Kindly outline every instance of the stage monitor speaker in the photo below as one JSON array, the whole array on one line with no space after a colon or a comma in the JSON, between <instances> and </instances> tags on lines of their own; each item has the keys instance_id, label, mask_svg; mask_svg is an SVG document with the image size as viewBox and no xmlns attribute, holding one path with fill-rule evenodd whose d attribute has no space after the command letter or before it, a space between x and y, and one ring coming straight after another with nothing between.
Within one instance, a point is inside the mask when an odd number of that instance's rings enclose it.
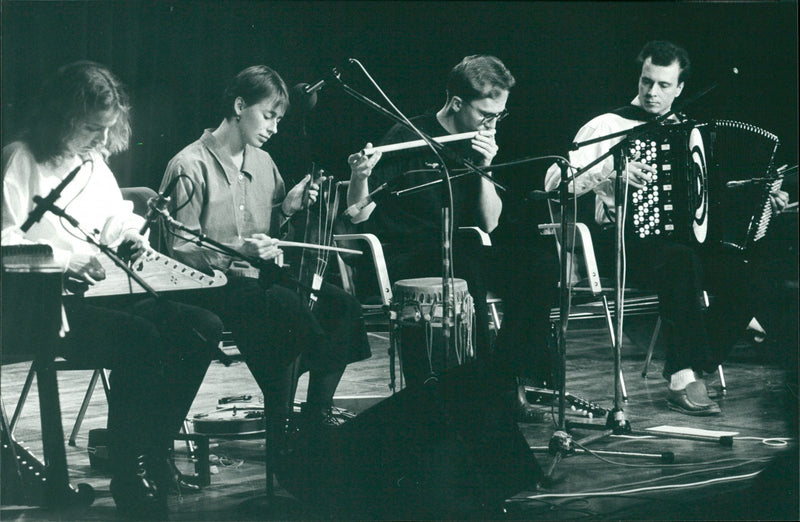
<instances>
[{"instance_id":1,"label":"stage monitor speaker","mask_svg":"<svg viewBox=\"0 0 800 522\"><path fill-rule=\"evenodd\" d=\"M440 519L497 518L502 512L504 500L524 491L535 491L543 474L514 418L510 402L502 400L502 392L494 383L488 370L473 363L448 370L442 377L415 388L409 387L377 404L335 430L329 439L313 441L294 452L286 462L280 477L282 485L303 501L320 504L334 516L363 519Z\"/></svg>"}]
</instances>

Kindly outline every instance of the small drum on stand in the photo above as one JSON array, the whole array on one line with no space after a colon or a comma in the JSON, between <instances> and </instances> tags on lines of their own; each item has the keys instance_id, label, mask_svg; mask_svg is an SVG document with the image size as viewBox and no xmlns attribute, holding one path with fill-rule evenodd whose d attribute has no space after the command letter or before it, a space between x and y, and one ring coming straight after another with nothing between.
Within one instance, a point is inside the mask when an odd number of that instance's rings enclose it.
<instances>
[{"instance_id":1,"label":"small drum on stand","mask_svg":"<svg viewBox=\"0 0 800 522\"><path fill-rule=\"evenodd\" d=\"M473 341L474 317L473 300L469 293L466 281L459 279L453 279L454 313L455 318L450 331L450 346L445 349L443 339L443 310L442 279L432 277L400 280L394 283L392 303L390 309L390 342L393 352L400 356L401 370L408 384L422 383L428 378L437 376L447 369L464 363L474 357Z\"/></svg>"}]
</instances>

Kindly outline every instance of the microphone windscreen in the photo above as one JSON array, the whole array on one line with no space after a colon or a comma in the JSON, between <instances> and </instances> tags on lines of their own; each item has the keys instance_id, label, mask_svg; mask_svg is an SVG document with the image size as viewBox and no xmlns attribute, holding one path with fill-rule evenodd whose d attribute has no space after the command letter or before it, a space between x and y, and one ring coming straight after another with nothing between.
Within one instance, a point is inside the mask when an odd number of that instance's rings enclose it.
<instances>
[{"instance_id":1,"label":"microphone windscreen","mask_svg":"<svg viewBox=\"0 0 800 522\"><path fill-rule=\"evenodd\" d=\"M315 106L317 102L317 93L315 92L308 94L305 89L310 85L307 83L299 83L292 88L290 95L290 106L299 112L304 113L312 110Z\"/></svg>"}]
</instances>

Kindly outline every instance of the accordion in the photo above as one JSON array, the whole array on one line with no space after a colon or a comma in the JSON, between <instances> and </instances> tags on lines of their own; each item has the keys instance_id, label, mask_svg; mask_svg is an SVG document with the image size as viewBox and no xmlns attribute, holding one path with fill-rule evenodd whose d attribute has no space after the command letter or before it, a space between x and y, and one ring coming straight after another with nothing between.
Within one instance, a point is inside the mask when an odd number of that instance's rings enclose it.
<instances>
[{"instance_id":1,"label":"accordion","mask_svg":"<svg viewBox=\"0 0 800 522\"><path fill-rule=\"evenodd\" d=\"M782 178L777 175L773 163L780 140L773 134L748 123L726 120L718 120L707 123L685 123L660 127L648 134L628 142L628 157L657 168L653 178L645 187L630 191L625 228L633 238L668 237L681 242L702 243L718 242L744 251L765 236L772 213L769 198L770 191L780 187Z\"/></svg>"}]
</instances>

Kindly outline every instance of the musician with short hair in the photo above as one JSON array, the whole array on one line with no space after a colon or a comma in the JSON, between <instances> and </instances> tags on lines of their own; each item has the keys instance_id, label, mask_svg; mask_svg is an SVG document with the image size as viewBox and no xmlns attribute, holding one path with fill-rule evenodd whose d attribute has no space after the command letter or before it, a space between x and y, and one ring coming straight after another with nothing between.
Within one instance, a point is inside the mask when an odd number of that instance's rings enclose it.
<instances>
[{"instance_id":1,"label":"musician with short hair","mask_svg":"<svg viewBox=\"0 0 800 522\"><path fill-rule=\"evenodd\" d=\"M222 322L213 314L200 308L147 298L130 305L108 303L98 306L76 294L63 299L68 330L55 352L69 360L111 369L108 416L109 448L112 470L111 492L120 512L150 518L166 516L166 494L177 486L177 471L168 453L199 388L221 337ZM100 242L114 248L124 242L130 247L132 261L138 259L149 245L139 232L144 219L134 214L132 203L123 200L119 186L106 161L109 155L126 150L131 132L129 123L130 105L122 83L104 66L90 62L77 62L61 67L43 86L21 138L2 149L3 196L2 201L2 245L41 243L50 245L58 258L68 259L67 276L90 286L107 277L98 257L102 255L70 222L48 211L24 233L21 229L37 204L33 199L47 194L76 172L55 203L78 221L82 230L97 234Z\"/></svg>"},{"instance_id":2,"label":"musician with short hair","mask_svg":"<svg viewBox=\"0 0 800 522\"><path fill-rule=\"evenodd\" d=\"M701 374L714 372L724 358L727 348L708 328L715 322L711 316L723 316L733 299L729 292L733 285L713 290L725 293L706 311L704 292L709 281L703 274L704 261L693 247L659 236L651 236L628 246L624 253L628 280L654 288L658 292L666 352L666 358L663 374L668 381L668 408L688 415L701 416L721 413L719 405L709 397ZM681 94L692 69L688 53L682 48L668 41L651 41L644 46L636 59L639 67L638 94L629 105L594 118L579 130L574 141L580 142L626 130L671 112L675 101ZM615 257L615 181L617 173L614 157L611 155L571 182L569 189L579 195L591 191L595 193L595 219L602 231L593 238L598 262L608 270L613 270ZM571 166L578 169L589 164L624 138L618 137L582 147L570 153ZM640 158L632 158L627 163L626 180L632 191L652 181L657 169ZM560 179L560 169L554 165L548 171L545 181L546 190L557 189ZM668 125L686 121L685 115L672 113L663 124ZM777 192L773 198L773 205L784 206L789 195Z\"/></svg>"},{"instance_id":3,"label":"musician with short hair","mask_svg":"<svg viewBox=\"0 0 800 522\"><path fill-rule=\"evenodd\" d=\"M496 345L517 376L549 375L549 369L539 362L549 330L550 287L554 285L557 274L556 264L548 262L539 264L541 249L527 242L532 236L519 237L515 253L524 253L521 258L510 260L511 251L506 244L492 249L505 258L490 268L488 254L455 232L453 270L456 277L465 279L474 301L476 324L475 348L478 359L488 360L490 356L487 286L491 271L504 280L501 288L517 285L520 307L515 304L511 322L504 324ZM516 79L500 59L489 55L466 56L450 70L446 87L446 101L442 107L411 119L420 130L434 137L476 132L472 138L445 144L451 150L480 167L490 166L499 149L495 140L496 126L509 114L506 105ZM362 223L365 231L374 233L383 243L389 275L392 281L423 277L439 277L442 272L442 232L441 213L444 187L440 184L403 197L384 197L360 210L352 219L354 223ZM440 160L428 148L370 154L371 143L364 150L350 156L351 177L348 193L348 204L353 205L363 200L370 191L388 182L395 191L441 179ZM498 227L503 209L503 201L492 181L472 173L452 179L453 228L476 226L490 234ZM417 349L405 350L404 370L409 384L421 383L429 374L428 364ZM391 128L381 141L382 145L417 140L418 135L398 123ZM512 264L523 270L534 268L536 272L517 277L505 268ZM524 416L530 416L532 410L522 394L519 406ZM449 168L463 167L443 156ZM537 237L536 224L526 225ZM522 298L523 288L531 293Z\"/></svg>"},{"instance_id":4,"label":"musician with short hair","mask_svg":"<svg viewBox=\"0 0 800 522\"><path fill-rule=\"evenodd\" d=\"M263 393L267 411L284 419L292 410L288 400L292 393L291 363L301 354L300 372L309 371L308 393L303 409L304 426L314 430L339 423L332 411L333 397L347 364L368 358L371 354L360 305L353 297L330 284L323 284L312 312L307 289L312 281L266 280L275 267L274 260L282 253L277 238L287 220L316 200L320 186L308 176L288 190L272 156L261 147L278 132L278 126L289 106L288 89L279 74L265 65L256 65L244 69L231 79L223 95L223 119L216 128L205 130L200 138L187 146L169 161L162 182L162 190L180 176L168 208L171 216L187 227L242 254L247 261L196 243L187 233L173 233L167 238L172 256L202 271L221 270L228 275L228 284L220 288L192 294L188 299L216 312L233 333L239 350Z\"/></svg>"}]
</instances>

